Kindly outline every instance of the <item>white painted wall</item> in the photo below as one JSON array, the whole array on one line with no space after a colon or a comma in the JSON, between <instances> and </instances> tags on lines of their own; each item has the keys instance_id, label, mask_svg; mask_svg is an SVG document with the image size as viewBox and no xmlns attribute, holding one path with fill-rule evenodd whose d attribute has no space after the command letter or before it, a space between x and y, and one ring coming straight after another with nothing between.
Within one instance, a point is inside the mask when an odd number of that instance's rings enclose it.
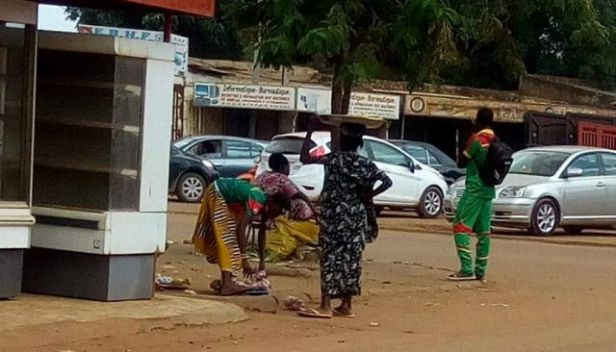
<instances>
[{"instance_id":1,"label":"white painted wall","mask_svg":"<svg viewBox=\"0 0 616 352\"><path fill-rule=\"evenodd\" d=\"M167 206L169 167L172 119L173 113L173 90L174 68L173 63L168 61L147 60L144 108L144 120L143 133L141 182L140 205L140 212L166 212Z\"/></svg>"}]
</instances>

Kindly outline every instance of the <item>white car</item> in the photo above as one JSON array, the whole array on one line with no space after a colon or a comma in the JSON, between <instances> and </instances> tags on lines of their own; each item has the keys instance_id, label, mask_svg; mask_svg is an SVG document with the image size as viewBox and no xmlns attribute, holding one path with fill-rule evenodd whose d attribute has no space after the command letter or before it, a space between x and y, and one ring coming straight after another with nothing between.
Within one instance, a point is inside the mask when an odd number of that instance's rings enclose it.
<instances>
[{"instance_id":1,"label":"white car","mask_svg":"<svg viewBox=\"0 0 616 352\"><path fill-rule=\"evenodd\" d=\"M448 187L446 182L438 171L417 161L401 149L384 140L368 136L364 136L364 147L359 153L370 159L393 180L393 185L389 190L375 198L375 203L379 208L402 209L411 208L416 210L421 217L432 218L439 216L443 208L443 199ZM303 165L300 160L300 154L306 133L294 133L276 136L262 154L258 163L257 176L268 169L269 156L274 153L283 153L290 162L290 179L313 201L317 202L322 192L324 181L324 169L322 165ZM312 136L312 147L310 153L314 156L322 156L331 152L331 136L329 132L315 132Z\"/></svg>"}]
</instances>

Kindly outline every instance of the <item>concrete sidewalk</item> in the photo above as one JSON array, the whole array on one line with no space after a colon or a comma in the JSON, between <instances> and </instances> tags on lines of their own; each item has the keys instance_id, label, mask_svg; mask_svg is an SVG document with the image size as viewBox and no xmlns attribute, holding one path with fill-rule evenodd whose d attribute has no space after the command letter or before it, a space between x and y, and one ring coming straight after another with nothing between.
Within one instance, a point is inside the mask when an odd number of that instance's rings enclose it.
<instances>
[{"instance_id":1,"label":"concrete sidewalk","mask_svg":"<svg viewBox=\"0 0 616 352\"><path fill-rule=\"evenodd\" d=\"M233 304L200 299L188 298L165 295L158 295L150 301L135 301L110 303L70 299L46 296L25 295L10 301L0 301L0 331L4 331L37 325L65 322L92 322L109 319L173 319L180 323L195 325L220 324L237 322L247 320L248 316L243 309Z\"/></svg>"}]
</instances>

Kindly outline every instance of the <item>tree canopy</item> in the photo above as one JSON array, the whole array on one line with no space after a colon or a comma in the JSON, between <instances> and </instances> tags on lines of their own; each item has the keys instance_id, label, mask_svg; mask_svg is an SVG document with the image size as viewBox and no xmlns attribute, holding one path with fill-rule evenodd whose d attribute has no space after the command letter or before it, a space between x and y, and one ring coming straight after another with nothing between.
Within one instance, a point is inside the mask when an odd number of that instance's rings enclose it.
<instances>
[{"instance_id":1,"label":"tree canopy","mask_svg":"<svg viewBox=\"0 0 616 352\"><path fill-rule=\"evenodd\" d=\"M177 17L174 31L191 38L191 55L204 57L249 58L254 49L258 47L258 58L261 65L290 66L297 64L309 64L334 74L333 95L333 112L346 112L351 89L358 81L375 78L406 80L410 90L425 82L448 83L477 87L515 89L520 75L527 73L548 74L587 79L607 88L616 88L616 0L295 0L220 0L216 20ZM84 23L159 29L163 26L160 16L148 14L112 14L99 11L70 8L68 14Z\"/></svg>"}]
</instances>

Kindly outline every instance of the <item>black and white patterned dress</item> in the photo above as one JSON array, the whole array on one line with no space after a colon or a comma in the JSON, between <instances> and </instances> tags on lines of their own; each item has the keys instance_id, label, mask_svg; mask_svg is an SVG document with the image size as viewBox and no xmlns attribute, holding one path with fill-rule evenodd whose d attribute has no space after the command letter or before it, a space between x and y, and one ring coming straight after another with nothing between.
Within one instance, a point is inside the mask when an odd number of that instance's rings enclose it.
<instances>
[{"instance_id":1,"label":"black and white patterned dress","mask_svg":"<svg viewBox=\"0 0 616 352\"><path fill-rule=\"evenodd\" d=\"M371 161L353 152L331 153L319 161L325 165L325 181L321 201L322 213L319 240L322 252L321 259L321 284L322 292L334 298L338 298L346 294L361 295L360 279L362 269L361 265L362 255L366 243L371 241L375 235L369 225L367 208L360 196L361 190L372 189L377 181L388 181L388 176L383 172Z\"/></svg>"}]
</instances>

